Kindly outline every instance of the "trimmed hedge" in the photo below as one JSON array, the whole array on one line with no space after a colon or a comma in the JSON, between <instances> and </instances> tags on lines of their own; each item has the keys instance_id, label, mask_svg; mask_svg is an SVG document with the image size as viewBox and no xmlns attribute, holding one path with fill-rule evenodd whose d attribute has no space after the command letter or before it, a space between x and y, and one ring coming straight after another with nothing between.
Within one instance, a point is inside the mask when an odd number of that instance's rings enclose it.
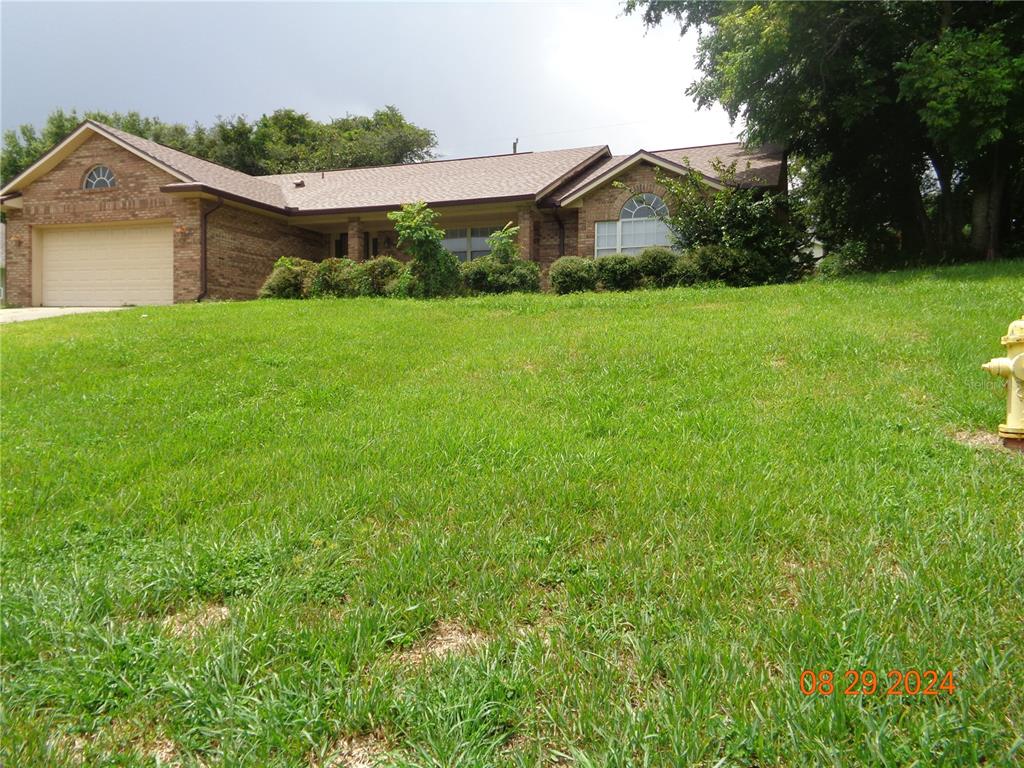
<instances>
[{"instance_id":1,"label":"trimmed hedge","mask_svg":"<svg viewBox=\"0 0 1024 768\"><path fill-rule=\"evenodd\" d=\"M355 262L346 258L328 258L317 264L310 283L309 296L347 296L352 280L352 272L357 266Z\"/></svg>"},{"instance_id":2,"label":"trimmed hedge","mask_svg":"<svg viewBox=\"0 0 1024 768\"><path fill-rule=\"evenodd\" d=\"M386 256L356 263L346 258L328 258L318 263L305 260L286 257L279 259L258 295L264 298L294 298L379 296L388 295L388 287L408 268L396 259Z\"/></svg>"},{"instance_id":3,"label":"trimmed hedge","mask_svg":"<svg viewBox=\"0 0 1024 768\"><path fill-rule=\"evenodd\" d=\"M641 287L671 287L716 282L731 286L749 286L775 282L779 279L777 265L759 252L718 245L708 245L680 254L665 248L651 247L637 255L613 254L592 259L565 255L555 261L548 273L552 290L558 294L598 290L628 291ZM363 296L425 297L428 293L413 264L405 264L392 257L385 256L358 263L342 258L330 258L317 263L302 259L283 257L278 261L258 294L264 298L353 297ZM540 288L540 271L535 263L521 259L503 260L490 256L460 264L456 277L463 291L472 294L496 294L516 292L537 292Z\"/></svg>"},{"instance_id":4,"label":"trimmed hedge","mask_svg":"<svg viewBox=\"0 0 1024 768\"><path fill-rule=\"evenodd\" d=\"M641 284L647 287L666 287L676 284L674 274L679 254L667 247L648 247L636 257L637 266L641 275Z\"/></svg>"},{"instance_id":5,"label":"trimmed hedge","mask_svg":"<svg viewBox=\"0 0 1024 768\"><path fill-rule=\"evenodd\" d=\"M760 252L746 250L720 245L707 245L692 250L687 255L693 260L701 282L721 282L732 287L743 287L770 283L779 281L778 266Z\"/></svg>"},{"instance_id":6,"label":"trimmed hedge","mask_svg":"<svg viewBox=\"0 0 1024 768\"><path fill-rule=\"evenodd\" d=\"M628 291L637 288L641 279L641 273L637 257L624 254L613 254L596 258L595 263L599 285L606 290Z\"/></svg>"},{"instance_id":7,"label":"trimmed hedge","mask_svg":"<svg viewBox=\"0 0 1024 768\"><path fill-rule=\"evenodd\" d=\"M356 266L356 273L354 281L358 296L385 296L387 285L396 278L404 270L404 265L395 258L388 256L381 256L364 262Z\"/></svg>"},{"instance_id":8,"label":"trimmed hedge","mask_svg":"<svg viewBox=\"0 0 1024 768\"><path fill-rule=\"evenodd\" d=\"M502 261L492 255L461 263L460 268L460 275L463 285L468 292L475 294L496 294L518 292L538 292L540 288L540 271L536 263L520 259L513 259L509 261Z\"/></svg>"},{"instance_id":9,"label":"trimmed hedge","mask_svg":"<svg viewBox=\"0 0 1024 768\"><path fill-rule=\"evenodd\" d=\"M553 290L558 294L595 290L597 286L597 269L594 260L573 256L562 256L553 263L549 270L549 279Z\"/></svg>"},{"instance_id":10,"label":"trimmed hedge","mask_svg":"<svg viewBox=\"0 0 1024 768\"><path fill-rule=\"evenodd\" d=\"M262 298L303 298L307 296L317 266L315 262L299 258L281 257L276 261L271 273L265 281L258 294Z\"/></svg>"}]
</instances>

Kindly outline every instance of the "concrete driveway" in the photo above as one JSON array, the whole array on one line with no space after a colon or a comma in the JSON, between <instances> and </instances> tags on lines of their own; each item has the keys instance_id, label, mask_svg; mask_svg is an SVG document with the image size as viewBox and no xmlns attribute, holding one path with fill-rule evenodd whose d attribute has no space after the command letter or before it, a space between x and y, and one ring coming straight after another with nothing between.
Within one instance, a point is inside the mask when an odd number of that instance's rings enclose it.
<instances>
[{"instance_id":1,"label":"concrete driveway","mask_svg":"<svg viewBox=\"0 0 1024 768\"><path fill-rule=\"evenodd\" d=\"M19 322L77 314L115 311L128 308L126 307L27 307L25 308L12 308L0 309L0 324Z\"/></svg>"}]
</instances>

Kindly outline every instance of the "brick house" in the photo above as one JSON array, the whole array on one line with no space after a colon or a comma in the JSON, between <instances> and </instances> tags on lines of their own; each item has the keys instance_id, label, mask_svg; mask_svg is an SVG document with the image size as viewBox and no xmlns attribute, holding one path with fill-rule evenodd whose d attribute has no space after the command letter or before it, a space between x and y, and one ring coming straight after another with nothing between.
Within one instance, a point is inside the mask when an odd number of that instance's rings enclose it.
<instances>
[{"instance_id":1,"label":"brick house","mask_svg":"<svg viewBox=\"0 0 1024 768\"><path fill-rule=\"evenodd\" d=\"M214 164L93 121L86 121L49 153L0 191L0 203L6 215L7 299L9 306L163 304L204 299L253 299L277 258L285 254L318 261L333 255L360 260L387 253L401 257L387 213L408 202L422 200L440 212L448 249L464 260L487 254L486 236L510 221L519 226L521 256L536 261L544 271L561 254L592 256L620 251L631 254L650 244L668 244L668 232L658 217L665 211L655 169L677 174L694 167L715 184L714 161L737 162L739 183L784 190L786 183L786 158L777 150L746 151L736 143L612 156L607 145L378 167L255 177Z\"/></svg>"}]
</instances>

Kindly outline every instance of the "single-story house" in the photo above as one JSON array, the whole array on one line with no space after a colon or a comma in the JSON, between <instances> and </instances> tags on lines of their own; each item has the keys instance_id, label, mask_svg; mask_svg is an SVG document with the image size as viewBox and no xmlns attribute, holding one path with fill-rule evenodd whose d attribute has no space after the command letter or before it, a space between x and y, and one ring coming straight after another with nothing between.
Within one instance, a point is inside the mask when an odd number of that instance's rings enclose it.
<instances>
[{"instance_id":1,"label":"single-story house","mask_svg":"<svg viewBox=\"0 0 1024 768\"><path fill-rule=\"evenodd\" d=\"M666 211L655 169L677 174L696 168L714 185L716 160L737 163L739 183L768 188L786 188L785 154L771 147L747 152L738 143L613 155L606 145L386 166L253 177L93 121L86 121L41 159L0 190L0 205L6 214L7 302L12 305L90 305L165 304L203 299L246 299L255 297L277 258L285 255L316 260L338 255L360 260L383 254L401 256L387 213L406 203L422 200L441 213L439 223L446 231L446 246L462 260L487 254L487 235L511 221L518 225L521 255L546 269L558 256L637 252L645 246L668 243L668 232L659 217Z\"/></svg>"}]
</instances>

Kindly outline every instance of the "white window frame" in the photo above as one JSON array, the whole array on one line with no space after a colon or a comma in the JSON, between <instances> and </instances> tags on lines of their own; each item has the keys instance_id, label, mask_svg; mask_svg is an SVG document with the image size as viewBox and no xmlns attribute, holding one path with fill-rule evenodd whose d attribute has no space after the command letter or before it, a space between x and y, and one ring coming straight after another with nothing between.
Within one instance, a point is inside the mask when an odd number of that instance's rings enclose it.
<instances>
[{"instance_id":1,"label":"white window frame","mask_svg":"<svg viewBox=\"0 0 1024 768\"><path fill-rule=\"evenodd\" d=\"M108 166L102 164L98 164L89 169L83 181L83 190L93 190L110 189L117 186L117 181L116 176ZM98 184L101 181L105 183Z\"/></svg>"},{"instance_id":2,"label":"white window frame","mask_svg":"<svg viewBox=\"0 0 1024 768\"><path fill-rule=\"evenodd\" d=\"M490 255L491 251L488 245L486 252L481 253L479 248L475 251L478 255L474 255L473 244L473 239L481 237L472 235L474 230L490 230L487 236L481 236L485 239L494 233L501 230L503 226L492 225L476 226L467 224L450 226L445 228L444 247L455 254L460 261L470 261ZM448 232L455 230L465 230L465 235L460 238L447 238ZM462 247L455 249L450 248L448 244L453 241L462 242ZM465 260L458 254L463 252L466 256Z\"/></svg>"},{"instance_id":3,"label":"white window frame","mask_svg":"<svg viewBox=\"0 0 1024 768\"><path fill-rule=\"evenodd\" d=\"M595 222L594 237L594 257L608 255L615 253L625 253L622 249L622 219L612 221L610 220ZM614 248L598 248L598 228L600 224L614 223L616 232L616 244ZM654 243L642 246L630 246L634 249L638 248L637 253L648 247L662 247L671 248L671 239L664 244ZM659 219L631 219L627 221L662 221ZM625 255L635 255L635 253L628 253Z\"/></svg>"},{"instance_id":4,"label":"white window frame","mask_svg":"<svg viewBox=\"0 0 1024 768\"><path fill-rule=\"evenodd\" d=\"M622 224L623 220L621 212L629 202L638 195L633 195L623 205L618 219L598 221L594 222L594 256L596 257L618 253L624 253L622 249ZM610 224L614 222L616 236L614 249L609 247L599 248L599 229L602 224ZM634 255L649 247L671 247L671 239L666 237L667 243L653 243L642 246L630 246L632 252L625 255ZM663 218L659 217L646 217L625 219L632 222L647 221L659 221L664 224ZM658 200L664 205L664 201L659 196Z\"/></svg>"}]
</instances>

